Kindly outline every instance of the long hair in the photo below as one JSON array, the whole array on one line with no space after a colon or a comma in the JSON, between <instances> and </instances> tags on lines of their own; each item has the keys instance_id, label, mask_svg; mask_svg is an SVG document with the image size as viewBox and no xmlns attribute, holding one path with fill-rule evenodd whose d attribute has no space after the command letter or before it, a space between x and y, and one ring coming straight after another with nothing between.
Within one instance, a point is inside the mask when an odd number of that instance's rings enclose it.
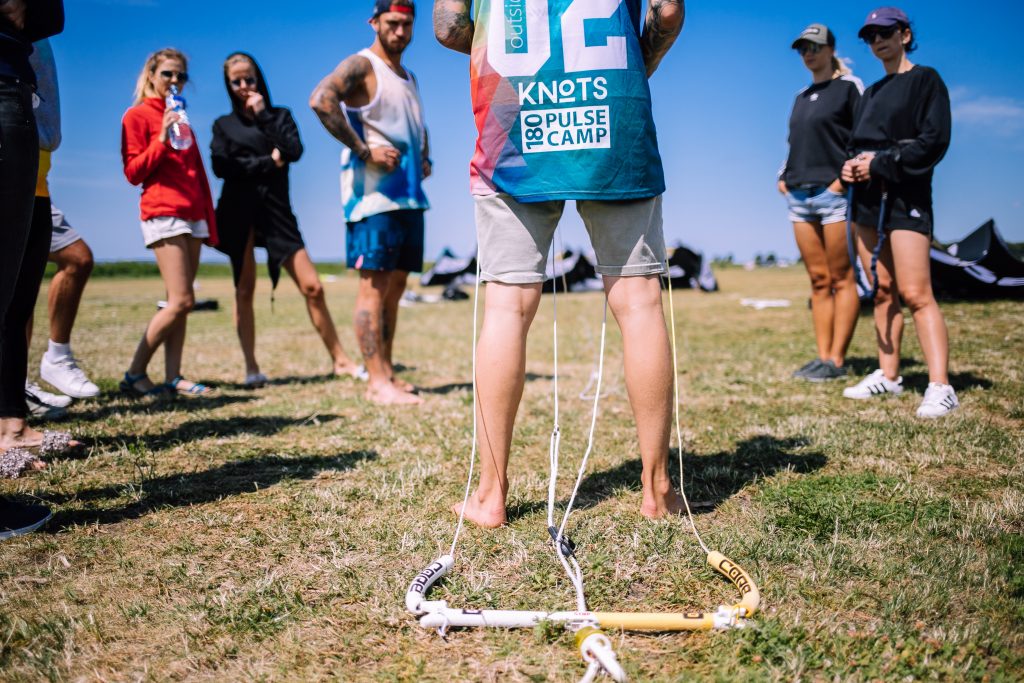
<instances>
[{"instance_id":1,"label":"long hair","mask_svg":"<svg viewBox=\"0 0 1024 683\"><path fill-rule=\"evenodd\" d=\"M846 63L834 52L831 61L833 72L833 78L839 78L846 75L852 75L852 71Z\"/></svg>"},{"instance_id":2,"label":"long hair","mask_svg":"<svg viewBox=\"0 0 1024 683\"><path fill-rule=\"evenodd\" d=\"M166 59L175 59L181 61L183 70L187 71L188 65L187 57L180 51L174 48L164 48L149 55L138 77L135 88L133 106L141 103L146 97L153 96L152 89L149 80L154 73L160 61Z\"/></svg>"}]
</instances>

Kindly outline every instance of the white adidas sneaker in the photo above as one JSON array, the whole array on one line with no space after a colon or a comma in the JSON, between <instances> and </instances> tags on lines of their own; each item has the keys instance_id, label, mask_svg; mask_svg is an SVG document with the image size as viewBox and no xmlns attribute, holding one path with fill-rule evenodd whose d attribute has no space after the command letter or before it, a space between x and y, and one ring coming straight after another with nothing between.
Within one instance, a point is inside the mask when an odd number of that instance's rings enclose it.
<instances>
[{"instance_id":1,"label":"white adidas sneaker","mask_svg":"<svg viewBox=\"0 0 1024 683\"><path fill-rule=\"evenodd\" d=\"M79 367L75 358L70 355L54 360L49 359L48 354L44 354L40 366L40 376L45 381L69 396L80 399L97 397L100 389L88 378L83 370Z\"/></svg>"},{"instance_id":2,"label":"white adidas sneaker","mask_svg":"<svg viewBox=\"0 0 1024 683\"><path fill-rule=\"evenodd\" d=\"M919 418L935 419L944 416L959 407L959 402L952 386L935 382L931 382L926 390L923 400L916 413Z\"/></svg>"},{"instance_id":3,"label":"white adidas sneaker","mask_svg":"<svg viewBox=\"0 0 1024 683\"><path fill-rule=\"evenodd\" d=\"M844 389L843 396L847 398L861 400L888 394L898 395L903 392L902 377L898 377L895 381L887 379L882 370L878 369L853 386Z\"/></svg>"}]
</instances>

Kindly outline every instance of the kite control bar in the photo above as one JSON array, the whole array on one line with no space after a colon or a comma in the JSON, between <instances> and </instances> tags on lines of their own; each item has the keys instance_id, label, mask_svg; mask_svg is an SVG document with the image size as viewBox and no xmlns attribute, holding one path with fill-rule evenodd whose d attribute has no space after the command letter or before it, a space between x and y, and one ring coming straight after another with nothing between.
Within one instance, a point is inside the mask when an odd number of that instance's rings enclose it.
<instances>
[{"instance_id":1,"label":"kite control bar","mask_svg":"<svg viewBox=\"0 0 1024 683\"><path fill-rule=\"evenodd\" d=\"M420 617L420 624L427 628L435 628L445 633L449 627L531 628L544 621L563 624L568 627L580 629L589 626L630 631L688 631L739 628L756 612L760 604L760 592L748 573L721 553L713 551L707 557L708 564L732 582L742 595L741 601L730 606L720 606L715 612L658 613L566 611L558 612L515 610L482 610L449 608L446 601L427 601L426 596L431 586L448 573L454 564L454 559L449 555L441 556L419 574L410 585L406 595L406 607L412 613Z\"/></svg>"}]
</instances>

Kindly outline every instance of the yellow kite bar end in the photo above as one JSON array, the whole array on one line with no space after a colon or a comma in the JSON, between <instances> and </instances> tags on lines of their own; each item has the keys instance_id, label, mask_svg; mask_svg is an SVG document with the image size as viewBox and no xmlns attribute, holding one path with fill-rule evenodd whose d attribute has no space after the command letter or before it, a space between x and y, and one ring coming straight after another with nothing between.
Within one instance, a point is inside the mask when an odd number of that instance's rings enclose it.
<instances>
[{"instance_id":1,"label":"yellow kite bar end","mask_svg":"<svg viewBox=\"0 0 1024 683\"><path fill-rule=\"evenodd\" d=\"M712 551L707 558L708 564L731 581L741 593L741 601L729 608L724 608L726 612L734 612L732 622L725 627L741 627L744 619L751 617L756 612L760 605L760 593L758 588L747 572L733 561L717 551ZM719 614L724 617L723 609L719 609Z\"/></svg>"}]
</instances>

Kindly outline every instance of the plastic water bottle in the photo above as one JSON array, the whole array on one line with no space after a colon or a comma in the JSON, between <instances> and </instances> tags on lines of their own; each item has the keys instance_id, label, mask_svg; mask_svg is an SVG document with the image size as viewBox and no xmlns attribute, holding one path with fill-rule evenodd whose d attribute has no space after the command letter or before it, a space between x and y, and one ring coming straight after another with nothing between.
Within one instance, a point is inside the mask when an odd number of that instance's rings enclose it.
<instances>
[{"instance_id":1,"label":"plastic water bottle","mask_svg":"<svg viewBox=\"0 0 1024 683\"><path fill-rule=\"evenodd\" d=\"M177 150L186 150L194 144L194 138L185 108L186 104L184 98L179 95L177 87L172 85L169 94L166 99L166 106L178 114L178 120L172 124L169 130L169 140L171 147Z\"/></svg>"}]
</instances>

